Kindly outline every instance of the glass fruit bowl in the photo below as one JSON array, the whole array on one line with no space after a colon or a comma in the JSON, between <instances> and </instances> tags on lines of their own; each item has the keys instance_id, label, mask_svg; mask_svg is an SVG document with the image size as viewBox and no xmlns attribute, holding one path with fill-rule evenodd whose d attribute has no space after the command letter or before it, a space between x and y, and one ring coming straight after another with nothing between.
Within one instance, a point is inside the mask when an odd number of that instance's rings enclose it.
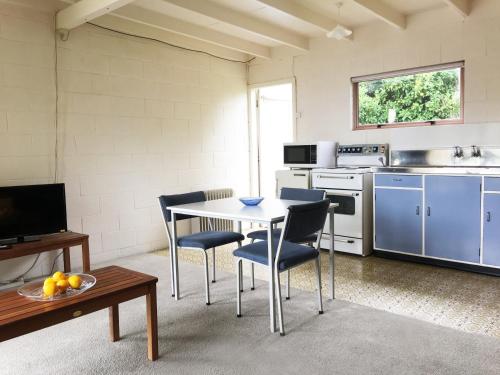
<instances>
[{"instance_id":1,"label":"glass fruit bowl","mask_svg":"<svg viewBox=\"0 0 500 375\"><path fill-rule=\"evenodd\" d=\"M264 198L262 197L242 197L238 199L245 205L248 206L255 206L260 204Z\"/></svg>"},{"instance_id":2,"label":"glass fruit bowl","mask_svg":"<svg viewBox=\"0 0 500 375\"><path fill-rule=\"evenodd\" d=\"M73 297L82 293L94 286L96 282L96 280L94 276L88 274L78 273L71 273L66 276L78 275L81 279L82 283L81 282L80 288L76 289L69 286L64 293L58 292L52 296L46 296L43 292L43 286L44 282L43 280L28 282L18 289L18 294L33 300L42 301L51 301L64 299Z\"/></svg>"}]
</instances>

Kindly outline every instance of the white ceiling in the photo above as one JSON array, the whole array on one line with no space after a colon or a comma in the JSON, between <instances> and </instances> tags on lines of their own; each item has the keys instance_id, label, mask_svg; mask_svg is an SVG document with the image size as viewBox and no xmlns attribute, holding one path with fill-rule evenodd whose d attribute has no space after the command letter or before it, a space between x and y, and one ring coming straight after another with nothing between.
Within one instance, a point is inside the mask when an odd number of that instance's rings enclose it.
<instances>
[{"instance_id":1,"label":"white ceiling","mask_svg":"<svg viewBox=\"0 0 500 375\"><path fill-rule=\"evenodd\" d=\"M128 3L110 14L125 16L128 22L135 22L172 33L195 38L197 40L256 56L270 57L270 48L285 45L307 51L307 40L311 38L324 37L327 29L326 25L334 25L339 23L353 30L355 39L357 27L376 22L384 22L390 27L404 29L407 16L448 6L450 11L458 11L465 16L469 11L452 5L459 3L463 4L473 0L132 0ZM68 4L76 0L58 0ZM339 1L343 3L339 13L337 5ZM229 36L231 40L227 42L225 36ZM189 35L191 28L194 34ZM207 37L203 37L205 30Z\"/></svg>"}]
</instances>

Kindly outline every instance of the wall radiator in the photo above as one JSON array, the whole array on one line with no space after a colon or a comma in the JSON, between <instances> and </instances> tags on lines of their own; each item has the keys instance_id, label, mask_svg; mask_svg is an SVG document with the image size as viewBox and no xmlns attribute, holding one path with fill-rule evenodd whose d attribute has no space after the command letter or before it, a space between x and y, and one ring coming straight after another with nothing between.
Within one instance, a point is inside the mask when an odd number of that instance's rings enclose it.
<instances>
[{"instance_id":1,"label":"wall radiator","mask_svg":"<svg viewBox=\"0 0 500 375\"><path fill-rule=\"evenodd\" d=\"M228 198L233 196L233 190L230 188L224 188L222 189L216 189L205 191L205 196L207 200L212 200L219 199ZM218 219L211 219L213 227L213 230L222 231L234 231L234 223L232 220ZM200 231L210 231L209 219L202 216L200 219Z\"/></svg>"}]
</instances>

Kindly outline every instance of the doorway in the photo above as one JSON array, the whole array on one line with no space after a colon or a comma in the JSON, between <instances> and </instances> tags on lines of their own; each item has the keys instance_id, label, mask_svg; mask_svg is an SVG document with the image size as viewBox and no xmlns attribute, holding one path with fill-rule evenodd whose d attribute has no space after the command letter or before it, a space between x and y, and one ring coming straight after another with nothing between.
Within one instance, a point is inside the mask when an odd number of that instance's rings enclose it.
<instances>
[{"instance_id":1,"label":"doorway","mask_svg":"<svg viewBox=\"0 0 500 375\"><path fill-rule=\"evenodd\" d=\"M276 183L275 174L276 170L283 169L283 143L295 141L295 117L294 86L293 81L282 81L278 83L273 83L251 88L250 94L251 106L251 168L252 194L265 197L276 197Z\"/></svg>"}]
</instances>

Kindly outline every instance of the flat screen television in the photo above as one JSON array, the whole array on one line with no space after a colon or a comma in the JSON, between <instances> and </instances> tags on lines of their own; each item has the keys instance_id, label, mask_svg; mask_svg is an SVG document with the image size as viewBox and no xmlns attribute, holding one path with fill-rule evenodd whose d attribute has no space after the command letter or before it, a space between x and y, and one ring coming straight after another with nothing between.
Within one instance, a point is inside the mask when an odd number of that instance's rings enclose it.
<instances>
[{"instance_id":1,"label":"flat screen television","mask_svg":"<svg viewBox=\"0 0 500 375\"><path fill-rule=\"evenodd\" d=\"M0 187L0 243L13 243L39 239L38 238L42 235L62 232L67 230L67 220L65 194L65 187L63 183L53 184Z\"/></svg>"}]
</instances>

